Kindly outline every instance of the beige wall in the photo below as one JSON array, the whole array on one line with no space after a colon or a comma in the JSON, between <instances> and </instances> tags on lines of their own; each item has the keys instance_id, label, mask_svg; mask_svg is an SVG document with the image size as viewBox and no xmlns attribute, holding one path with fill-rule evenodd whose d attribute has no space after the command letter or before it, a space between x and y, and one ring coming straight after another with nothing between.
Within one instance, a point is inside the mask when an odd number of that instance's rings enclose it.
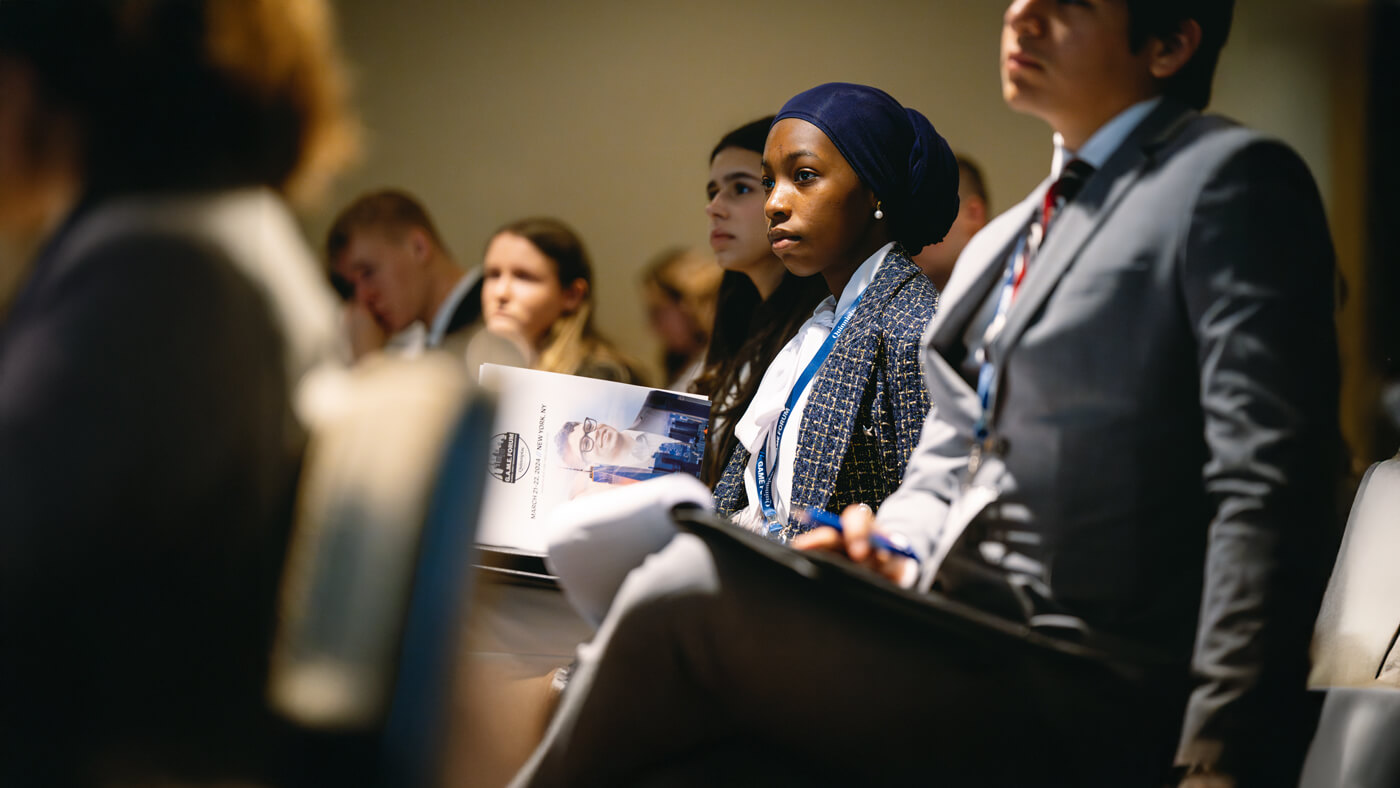
<instances>
[{"instance_id":1,"label":"beige wall","mask_svg":"<svg viewBox=\"0 0 1400 788\"><path fill-rule=\"evenodd\" d=\"M554 214L575 225L590 247L596 264L600 325L626 348L649 358L654 353L636 297L636 273L651 254L677 243L705 246L703 191L709 150L725 130L777 109L790 95L825 80L873 83L927 114L953 146L984 164L995 209L1003 208L1040 180L1048 165L1050 135L1038 121L1010 113L999 100L997 42L1003 4L994 0L811 0L801 3L536 0L491 3L460 0L338 0L342 35L356 77L358 101L370 134L364 165L340 183L321 213L308 217L308 228L318 239L336 208L362 190L388 184L406 188L423 197L461 263L476 264L488 233L501 223L529 214ZM1353 206L1364 162L1347 157L1359 118L1359 99L1335 88L1360 83L1361 0L1239 0L1233 37L1222 61L1214 108L1291 141L1313 167L1330 207ZM1348 215L1333 226L1357 237L1337 240L1359 267L1359 225Z\"/></svg>"}]
</instances>

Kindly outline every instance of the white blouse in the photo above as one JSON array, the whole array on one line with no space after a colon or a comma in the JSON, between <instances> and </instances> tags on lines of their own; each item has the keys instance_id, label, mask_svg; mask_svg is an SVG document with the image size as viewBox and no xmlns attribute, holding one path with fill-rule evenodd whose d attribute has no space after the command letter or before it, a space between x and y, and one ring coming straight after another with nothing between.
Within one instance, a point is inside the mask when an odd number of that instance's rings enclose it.
<instances>
[{"instance_id":1,"label":"white blouse","mask_svg":"<svg viewBox=\"0 0 1400 788\"><path fill-rule=\"evenodd\" d=\"M830 295L818 305L809 319L775 357L763 376L751 404L736 424L735 437L751 454L743 477L749 506L733 515L734 522L756 533L767 533L757 481L757 464L759 448L767 445L768 465L774 469L770 477L774 507L779 521L785 523L789 517L794 463L798 450L803 414L811 385L800 394L786 423L780 445L776 445L776 426L790 392L803 371L829 335L838 318L846 312L874 278L881 264L894 245L890 243L883 246L861 264L843 290L839 300Z\"/></svg>"}]
</instances>

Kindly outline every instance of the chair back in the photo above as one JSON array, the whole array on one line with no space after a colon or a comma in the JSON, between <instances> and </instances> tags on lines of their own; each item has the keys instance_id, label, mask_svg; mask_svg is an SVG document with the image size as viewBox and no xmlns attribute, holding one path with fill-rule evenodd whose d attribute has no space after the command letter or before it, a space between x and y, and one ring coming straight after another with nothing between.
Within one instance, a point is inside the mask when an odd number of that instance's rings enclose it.
<instances>
[{"instance_id":1,"label":"chair back","mask_svg":"<svg viewBox=\"0 0 1400 788\"><path fill-rule=\"evenodd\" d=\"M1400 627L1400 458L1374 464L1364 475L1353 504L1317 621L1312 646L1313 667L1308 683L1313 688L1376 685L1395 645L1396 634ZM1400 687L1400 671L1389 671L1386 680Z\"/></svg>"},{"instance_id":2,"label":"chair back","mask_svg":"<svg viewBox=\"0 0 1400 788\"><path fill-rule=\"evenodd\" d=\"M416 571L401 641L396 681L382 742L386 785L435 786L454 693L453 680L470 589L476 527L486 473L482 472L494 416L491 400L480 393L468 402L447 447L420 539Z\"/></svg>"},{"instance_id":3,"label":"chair back","mask_svg":"<svg viewBox=\"0 0 1400 788\"><path fill-rule=\"evenodd\" d=\"M377 357L311 382L306 408L311 433L298 492L296 520L283 576L280 616L270 664L269 698L272 708L290 727L287 783L425 786L435 781L441 731L451 699L452 665L466 602L491 410L490 399L470 384L461 360L431 352L415 359Z\"/></svg>"}]
</instances>

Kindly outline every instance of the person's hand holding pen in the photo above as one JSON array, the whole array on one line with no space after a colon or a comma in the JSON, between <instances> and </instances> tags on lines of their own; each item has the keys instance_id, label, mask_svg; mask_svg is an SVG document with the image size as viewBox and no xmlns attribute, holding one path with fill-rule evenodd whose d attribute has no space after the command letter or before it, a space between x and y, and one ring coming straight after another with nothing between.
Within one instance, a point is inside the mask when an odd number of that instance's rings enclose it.
<instances>
[{"instance_id":1,"label":"person's hand holding pen","mask_svg":"<svg viewBox=\"0 0 1400 788\"><path fill-rule=\"evenodd\" d=\"M887 535L877 530L874 512L865 503L846 507L839 518L822 510L806 509L797 513L798 519L803 519L817 527L793 539L792 546L800 550L823 550L840 554L875 571L895 583L904 587L911 587L918 577L918 559L899 535Z\"/></svg>"}]
</instances>

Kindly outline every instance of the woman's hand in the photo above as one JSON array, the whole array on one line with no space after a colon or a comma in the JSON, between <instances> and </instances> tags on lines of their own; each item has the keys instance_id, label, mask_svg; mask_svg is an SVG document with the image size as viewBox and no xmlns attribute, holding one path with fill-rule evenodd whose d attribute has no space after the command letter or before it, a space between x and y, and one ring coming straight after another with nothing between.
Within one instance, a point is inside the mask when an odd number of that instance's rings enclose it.
<instances>
[{"instance_id":1,"label":"woman's hand","mask_svg":"<svg viewBox=\"0 0 1400 788\"><path fill-rule=\"evenodd\" d=\"M870 507L864 504L849 505L841 514L841 530L827 526L820 526L798 536L791 545L798 550L822 550L839 554L880 574L896 584L905 587L912 586L918 574L918 565L916 561L881 548L874 544L872 537L876 530L876 519Z\"/></svg>"}]
</instances>

